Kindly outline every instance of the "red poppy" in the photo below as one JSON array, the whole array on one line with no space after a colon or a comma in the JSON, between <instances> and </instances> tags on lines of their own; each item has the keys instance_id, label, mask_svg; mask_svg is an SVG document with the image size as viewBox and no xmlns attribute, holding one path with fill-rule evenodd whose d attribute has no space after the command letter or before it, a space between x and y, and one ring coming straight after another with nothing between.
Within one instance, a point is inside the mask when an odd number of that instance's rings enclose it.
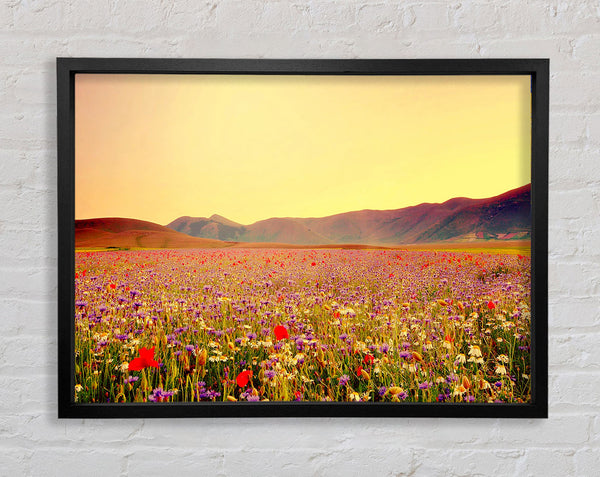
<instances>
[{"instance_id":1,"label":"red poppy","mask_svg":"<svg viewBox=\"0 0 600 477\"><path fill-rule=\"evenodd\" d=\"M274 328L274 332L276 340L286 339L289 338L288 330L283 326L279 325Z\"/></svg>"},{"instance_id":2,"label":"red poppy","mask_svg":"<svg viewBox=\"0 0 600 477\"><path fill-rule=\"evenodd\" d=\"M238 374L236 378L237 385L241 387L245 387L248 383L253 374L251 370L245 370Z\"/></svg>"},{"instance_id":3,"label":"red poppy","mask_svg":"<svg viewBox=\"0 0 600 477\"><path fill-rule=\"evenodd\" d=\"M488 309L493 310L491 309L495 309L496 305L491 301L490 300L487 304Z\"/></svg>"},{"instance_id":4,"label":"red poppy","mask_svg":"<svg viewBox=\"0 0 600 477\"><path fill-rule=\"evenodd\" d=\"M365 364L369 364L369 365L373 364L374 358L374 356L370 354L366 354L363 360Z\"/></svg>"},{"instance_id":5,"label":"red poppy","mask_svg":"<svg viewBox=\"0 0 600 477\"><path fill-rule=\"evenodd\" d=\"M316 262L312 262L311 265L312 266L316 266Z\"/></svg>"},{"instance_id":6,"label":"red poppy","mask_svg":"<svg viewBox=\"0 0 600 477\"><path fill-rule=\"evenodd\" d=\"M141 348L139 351L139 357L135 358L130 362L128 367L129 371L139 371L144 369L147 367L159 367L158 363L154 359L154 347L150 348L151 349Z\"/></svg>"},{"instance_id":7,"label":"red poppy","mask_svg":"<svg viewBox=\"0 0 600 477\"><path fill-rule=\"evenodd\" d=\"M116 284L111 283L110 286L111 289L115 289L116 288Z\"/></svg>"},{"instance_id":8,"label":"red poppy","mask_svg":"<svg viewBox=\"0 0 600 477\"><path fill-rule=\"evenodd\" d=\"M363 370L362 366L359 366L356 371L357 377L361 377L361 374Z\"/></svg>"}]
</instances>

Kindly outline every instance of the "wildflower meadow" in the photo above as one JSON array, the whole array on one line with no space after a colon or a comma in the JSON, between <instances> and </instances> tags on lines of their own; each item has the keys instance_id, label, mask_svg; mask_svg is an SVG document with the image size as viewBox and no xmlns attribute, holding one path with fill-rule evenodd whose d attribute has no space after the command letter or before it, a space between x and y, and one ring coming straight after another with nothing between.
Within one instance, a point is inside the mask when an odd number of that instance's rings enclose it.
<instances>
[{"instance_id":1,"label":"wildflower meadow","mask_svg":"<svg viewBox=\"0 0 600 477\"><path fill-rule=\"evenodd\" d=\"M513 403L530 402L530 256L512 251L485 249L459 251L371 249L183 249L76 251L74 401L82 403L245 401L496 402Z\"/></svg>"}]
</instances>

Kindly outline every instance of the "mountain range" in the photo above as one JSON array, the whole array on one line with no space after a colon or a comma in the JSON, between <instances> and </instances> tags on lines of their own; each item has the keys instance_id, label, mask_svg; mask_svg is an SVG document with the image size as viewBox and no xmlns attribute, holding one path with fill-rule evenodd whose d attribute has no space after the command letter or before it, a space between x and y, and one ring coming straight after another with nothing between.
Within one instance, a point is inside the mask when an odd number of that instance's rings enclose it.
<instances>
[{"instance_id":1,"label":"mountain range","mask_svg":"<svg viewBox=\"0 0 600 477\"><path fill-rule=\"evenodd\" d=\"M383 246L451 241L473 241L489 239L530 239L531 221L531 185L529 184L494 197L483 199L454 198L442 203L426 203L394 210L365 210L348 212L319 218L271 218L248 225L239 224L216 214L209 217L180 217L167 225L169 229L194 237L231 242L249 242L253 243L274 242L299 245L356 244L366 244Z\"/></svg>"}]
</instances>

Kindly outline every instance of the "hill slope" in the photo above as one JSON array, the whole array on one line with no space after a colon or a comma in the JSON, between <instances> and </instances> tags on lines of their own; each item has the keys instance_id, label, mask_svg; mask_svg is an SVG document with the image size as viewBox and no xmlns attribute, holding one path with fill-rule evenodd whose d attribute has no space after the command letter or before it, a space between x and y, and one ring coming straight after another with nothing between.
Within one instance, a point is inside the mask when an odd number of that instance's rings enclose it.
<instances>
[{"instance_id":1,"label":"hill slope","mask_svg":"<svg viewBox=\"0 0 600 477\"><path fill-rule=\"evenodd\" d=\"M206 248L221 247L229 245L221 241L195 237L178 232L158 224L141 220L122 218L99 218L95 219L75 220L75 248L106 248L110 247L125 248Z\"/></svg>"}]
</instances>

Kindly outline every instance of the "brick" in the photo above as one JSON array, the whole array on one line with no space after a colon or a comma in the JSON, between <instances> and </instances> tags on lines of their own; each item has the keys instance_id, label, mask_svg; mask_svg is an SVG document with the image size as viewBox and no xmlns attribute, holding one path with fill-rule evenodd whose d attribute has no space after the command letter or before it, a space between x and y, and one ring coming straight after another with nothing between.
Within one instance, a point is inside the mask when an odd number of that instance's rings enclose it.
<instances>
[{"instance_id":1,"label":"brick","mask_svg":"<svg viewBox=\"0 0 600 477\"><path fill-rule=\"evenodd\" d=\"M549 201L548 205L550 214L554 217L570 219L595 216L600 208L600 202L592 189L579 189L581 190L563 191L549 194Z\"/></svg>"},{"instance_id":2,"label":"brick","mask_svg":"<svg viewBox=\"0 0 600 477\"><path fill-rule=\"evenodd\" d=\"M403 53L397 56L413 58L451 58L460 56L466 58L476 58L480 57L478 42L474 38L462 37L456 39L432 38L428 39L426 48L418 39L408 35L402 38L400 51Z\"/></svg>"},{"instance_id":3,"label":"brick","mask_svg":"<svg viewBox=\"0 0 600 477\"><path fill-rule=\"evenodd\" d=\"M593 67L598 68L598 49L600 45L600 35L596 34L594 35L586 35L578 36L573 42L573 57L580 63L580 67L584 68Z\"/></svg>"},{"instance_id":4,"label":"brick","mask_svg":"<svg viewBox=\"0 0 600 477\"><path fill-rule=\"evenodd\" d=\"M7 2L2 2L0 5L0 24L8 30L13 28L14 20L14 5Z\"/></svg>"},{"instance_id":5,"label":"brick","mask_svg":"<svg viewBox=\"0 0 600 477\"><path fill-rule=\"evenodd\" d=\"M5 67L12 66L18 66L22 69L31 67L32 60L36 68L39 67L39 61L33 59L43 59L49 66L54 67L54 61L55 57L66 55L65 47L67 43L67 38L51 38L34 35L22 37L15 35L11 35L4 37L0 43L0 54L4 60L2 62Z\"/></svg>"},{"instance_id":6,"label":"brick","mask_svg":"<svg viewBox=\"0 0 600 477\"><path fill-rule=\"evenodd\" d=\"M32 169L27 162L27 155L24 151L6 150L0 150L0 184L8 186L16 186L15 189L31 181L33 173Z\"/></svg>"},{"instance_id":7,"label":"brick","mask_svg":"<svg viewBox=\"0 0 600 477\"><path fill-rule=\"evenodd\" d=\"M396 31L402 22L402 12L397 4L366 4L358 8L357 15L358 24L361 28L374 34L382 32Z\"/></svg>"},{"instance_id":8,"label":"brick","mask_svg":"<svg viewBox=\"0 0 600 477\"><path fill-rule=\"evenodd\" d=\"M425 31L438 31L442 30L447 31L453 27L450 17L454 11L452 7L445 2L435 2L423 3L425 2L411 5L410 10L414 16L415 20L411 27L420 32Z\"/></svg>"},{"instance_id":9,"label":"brick","mask_svg":"<svg viewBox=\"0 0 600 477\"><path fill-rule=\"evenodd\" d=\"M201 449L179 449L160 447L162 448L140 448L126 457L126 475L143 477L150 475L170 475L175 467L182 475L198 475L223 476L230 475L223 472L223 452L217 451L208 451ZM241 469L239 473L243 474L245 470Z\"/></svg>"},{"instance_id":10,"label":"brick","mask_svg":"<svg viewBox=\"0 0 600 477\"><path fill-rule=\"evenodd\" d=\"M564 220L559 224L553 225L549 228L548 237L548 242L549 254L552 256L561 257L566 255L573 256L583 254L582 250L584 246L584 237L585 231L577 227L577 220Z\"/></svg>"},{"instance_id":11,"label":"brick","mask_svg":"<svg viewBox=\"0 0 600 477\"><path fill-rule=\"evenodd\" d=\"M18 376L22 376L30 373L38 375L51 373L55 372L57 361L57 348L55 334L49 334L47 335L21 335L14 337L5 337L0 343L0 361L2 365L0 368L0 375Z\"/></svg>"},{"instance_id":12,"label":"brick","mask_svg":"<svg viewBox=\"0 0 600 477\"><path fill-rule=\"evenodd\" d=\"M55 334L57 326L55 316L58 304L54 301L44 300L35 301L26 299L4 298L2 301L2 333L5 338L17 335L21 335L29 333L37 335L43 334L48 336Z\"/></svg>"},{"instance_id":13,"label":"brick","mask_svg":"<svg viewBox=\"0 0 600 477\"><path fill-rule=\"evenodd\" d=\"M50 477L59 477L83 475L94 477L103 477L107 475L120 475L125 466L125 459L114 450L112 452L108 451L99 451L92 448L86 449L61 448L57 449L50 448L36 449L31 458L31 470L33 475L42 475ZM57 459L57 451L61 457Z\"/></svg>"},{"instance_id":14,"label":"brick","mask_svg":"<svg viewBox=\"0 0 600 477\"><path fill-rule=\"evenodd\" d=\"M34 263L40 265L45 261L47 266L56 266L57 240L56 230L50 231L46 229L37 230L36 225L25 227L18 224L8 224L3 227L2 233L4 248L0 250L0 262L2 266L10 270L20 270L26 264L30 266ZM53 262L50 257L54 257ZM0 283L3 283L1 278Z\"/></svg>"},{"instance_id":15,"label":"brick","mask_svg":"<svg viewBox=\"0 0 600 477\"><path fill-rule=\"evenodd\" d=\"M491 435L491 441L495 443L495 447L506 447L510 449L520 449L538 446L552 445L555 441L557 433L561 435L561 446L576 446L589 440L591 416L559 416L553 415L549 421L529 421L524 425L523 420L511 420L503 421Z\"/></svg>"},{"instance_id":16,"label":"brick","mask_svg":"<svg viewBox=\"0 0 600 477\"><path fill-rule=\"evenodd\" d=\"M17 101L23 104L32 104L53 105L53 109L56 102L56 74L53 68L41 70L27 70L15 76L15 83L13 89L13 93Z\"/></svg>"},{"instance_id":17,"label":"brick","mask_svg":"<svg viewBox=\"0 0 600 477\"><path fill-rule=\"evenodd\" d=\"M58 30L62 26L66 11L64 2L48 0L42 0L31 3L27 2L17 2L13 9L14 30L37 31L49 31Z\"/></svg>"},{"instance_id":18,"label":"brick","mask_svg":"<svg viewBox=\"0 0 600 477\"><path fill-rule=\"evenodd\" d=\"M576 475L594 475L600 467L600 449L587 447L587 448L577 450L574 456Z\"/></svg>"},{"instance_id":19,"label":"brick","mask_svg":"<svg viewBox=\"0 0 600 477\"><path fill-rule=\"evenodd\" d=\"M600 255L600 227L595 227L583 231L582 238L583 249L582 252L585 255L589 257Z\"/></svg>"},{"instance_id":20,"label":"brick","mask_svg":"<svg viewBox=\"0 0 600 477\"><path fill-rule=\"evenodd\" d=\"M413 475L417 477L424 477L434 475L454 475L458 476L475 475L490 475L502 476L517 475L517 469L525 454L525 450L506 451L500 450L469 450L457 449L450 450L444 449L417 449L415 453L416 469L414 473L398 474L402 475Z\"/></svg>"},{"instance_id":21,"label":"brick","mask_svg":"<svg viewBox=\"0 0 600 477\"><path fill-rule=\"evenodd\" d=\"M10 145L17 146L22 143L33 139L42 139L48 131L47 126L51 127L54 134L56 124L54 119L50 118L31 109L26 109L22 105L18 110L12 113L0 113L0 140L4 142L9 148L14 149Z\"/></svg>"},{"instance_id":22,"label":"brick","mask_svg":"<svg viewBox=\"0 0 600 477\"><path fill-rule=\"evenodd\" d=\"M162 2L139 0L131 0L126 2L117 2L111 12L110 28L114 31L131 33L136 32L148 32L159 29L164 25L168 5ZM102 34L97 36L101 38Z\"/></svg>"},{"instance_id":23,"label":"brick","mask_svg":"<svg viewBox=\"0 0 600 477\"><path fill-rule=\"evenodd\" d=\"M549 295L562 299L566 296L583 298L597 295L599 291L599 282L600 278L596 274L596 265L589 263L565 263L550 261L548 267Z\"/></svg>"},{"instance_id":24,"label":"brick","mask_svg":"<svg viewBox=\"0 0 600 477\"><path fill-rule=\"evenodd\" d=\"M28 375L21 377L5 375L0 375L0 384L2 388L8 391L5 396L0 402L0 412L6 416L20 414L38 414L47 409L48 405L46 397L42 391L44 387L39 384L45 379L38 376Z\"/></svg>"},{"instance_id":25,"label":"brick","mask_svg":"<svg viewBox=\"0 0 600 477\"><path fill-rule=\"evenodd\" d=\"M0 468L0 476L5 477L9 477L25 475L31 475L30 461L34 451L30 449L22 448L6 447L0 447L0 462L2 462L2 466Z\"/></svg>"},{"instance_id":26,"label":"brick","mask_svg":"<svg viewBox=\"0 0 600 477\"><path fill-rule=\"evenodd\" d=\"M219 428L219 432L211 434L204 434L196 435L191 441L189 435L181 434L166 435L159 432L163 425L158 421L147 421L140 431L140 439L151 439L158 445L189 446L189 445L200 446L214 450L228 448L233 441L249 443L254 441L256 434L261 436L260 445L265 448L289 448L310 449L319 448L325 445L340 446L354 438L358 428L350 426L348 420L331 420L324 428L320 419L303 419L304 432L296 432L298 420L288 419L274 419L266 420L244 419L226 420L212 420L204 421ZM279 432L275 433L271 432L275 424Z\"/></svg>"},{"instance_id":27,"label":"brick","mask_svg":"<svg viewBox=\"0 0 600 477\"><path fill-rule=\"evenodd\" d=\"M600 404L600 397L597 391L597 374L593 372L581 372L577 373L571 372L563 374L551 374L549 378L549 394L554 402L559 402L565 404L576 404L580 406L584 409L586 405L596 405Z\"/></svg>"},{"instance_id":28,"label":"brick","mask_svg":"<svg viewBox=\"0 0 600 477\"><path fill-rule=\"evenodd\" d=\"M193 19L193 23L199 28L204 28L215 25L216 21L216 13L219 2L209 1L203 2L189 2L182 5L181 3L172 5L167 17L165 26L170 29L182 31L189 31L190 25L190 15Z\"/></svg>"},{"instance_id":29,"label":"brick","mask_svg":"<svg viewBox=\"0 0 600 477\"><path fill-rule=\"evenodd\" d=\"M65 29L78 31L79 30L103 32L110 29L112 21L117 14L112 7L111 2L88 0L80 0L76 1L66 2L64 18L62 20Z\"/></svg>"},{"instance_id":30,"label":"brick","mask_svg":"<svg viewBox=\"0 0 600 477\"><path fill-rule=\"evenodd\" d=\"M591 440L590 444L595 446L597 448L600 443L600 418L598 417L598 413L596 413L596 417L593 418L592 428L591 432L592 432L593 439Z\"/></svg>"},{"instance_id":31,"label":"brick","mask_svg":"<svg viewBox=\"0 0 600 477\"><path fill-rule=\"evenodd\" d=\"M569 328L568 334L555 335L551 335L549 339L549 352L548 363L553 366L567 366L572 370L589 368L590 372L597 370L600 356L600 352L593 343L600 337L595 333L577 333L577 328ZM577 327L577 315L571 315L572 320Z\"/></svg>"},{"instance_id":32,"label":"brick","mask_svg":"<svg viewBox=\"0 0 600 477\"><path fill-rule=\"evenodd\" d=\"M337 451L317 452L311 456L309 465L316 470L315 475L331 476L348 475L371 475L374 468L391 475L412 475L416 466L413 449L399 449L395 446L374 448L372 444L367 447L359 447ZM301 473L302 467L297 468Z\"/></svg>"},{"instance_id":33,"label":"brick","mask_svg":"<svg viewBox=\"0 0 600 477\"><path fill-rule=\"evenodd\" d=\"M147 447L153 445L150 439L144 439L139 437L140 432L144 425L144 421L140 419L120 420L91 420L83 427L80 421L74 420L65 421L64 426L64 432L62 438L71 445L81 445L85 446L91 435L94 436L94 440L108 446L121 445L136 446ZM130 466L131 468L131 461L129 461Z\"/></svg>"},{"instance_id":34,"label":"brick","mask_svg":"<svg viewBox=\"0 0 600 477\"><path fill-rule=\"evenodd\" d=\"M267 2L264 6L264 8L256 18L256 27L258 31L269 33L287 31L294 31L301 27L307 28L309 24L309 17L306 12L294 7L286 2Z\"/></svg>"},{"instance_id":35,"label":"brick","mask_svg":"<svg viewBox=\"0 0 600 477\"><path fill-rule=\"evenodd\" d=\"M600 151L583 143L566 145L560 147L556 146L551 148L549 156L550 182L552 185L559 184L572 184L579 189L582 185L587 183L592 179L600 177L600 161L596 160Z\"/></svg>"},{"instance_id":36,"label":"brick","mask_svg":"<svg viewBox=\"0 0 600 477\"><path fill-rule=\"evenodd\" d=\"M551 90L550 101L552 105L570 105L590 107L596 107L600 102L600 72L594 71L582 71L575 72L571 70L569 71L560 71L555 73L551 73Z\"/></svg>"},{"instance_id":37,"label":"brick","mask_svg":"<svg viewBox=\"0 0 600 477\"><path fill-rule=\"evenodd\" d=\"M591 114L587 116L587 137L590 143L595 144L600 144L600 114Z\"/></svg>"},{"instance_id":38,"label":"brick","mask_svg":"<svg viewBox=\"0 0 600 477\"><path fill-rule=\"evenodd\" d=\"M558 142L562 143L582 141L586 136L586 128L587 126L586 115L582 114L554 114L550 123L549 132L550 140L553 142Z\"/></svg>"},{"instance_id":39,"label":"brick","mask_svg":"<svg viewBox=\"0 0 600 477\"><path fill-rule=\"evenodd\" d=\"M493 2L487 3L466 2L463 4L458 4L453 12L451 9L451 17L459 32L466 33L472 33L481 30L485 30L488 36L494 36L505 30L505 26L500 22L500 12L502 7L497 5Z\"/></svg>"},{"instance_id":40,"label":"brick","mask_svg":"<svg viewBox=\"0 0 600 477\"><path fill-rule=\"evenodd\" d=\"M592 327L600 324L600 307L597 300L591 297L584 296L579 298L575 298L571 297L560 300L556 300L552 297L548 312L549 326L554 329L558 327L567 328L572 332L579 328ZM582 336L580 334L577 339L583 339L591 335L587 334ZM595 337L600 339L600 335Z\"/></svg>"},{"instance_id":41,"label":"brick","mask_svg":"<svg viewBox=\"0 0 600 477\"><path fill-rule=\"evenodd\" d=\"M598 31L599 19L592 2L566 2L559 0L544 2L528 2L524 4L517 2L508 2L503 9L503 25L513 33L525 36L553 37L558 34L572 34L593 33Z\"/></svg>"},{"instance_id":42,"label":"brick","mask_svg":"<svg viewBox=\"0 0 600 477\"><path fill-rule=\"evenodd\" d=\"M33 299L48 298L50 294L54 293L56 288L56 276L54 268L50 269L18 269L0 268L0 297L27 298Z\"/></svg>"},{"instance_id":43,"label":"brick","mask_svg":"<svg viewBox=\"0 0 600 477\"><path fill-rule=\"evenodd\" d=\"M575 475L574 450L554 449L546 449L530 448L526 454L523 464L515 475L537 476L538 475Z\"/></svg>"},{"instance_id":44,"label":"brick","mask_svg":"<svg viewBox=\"0 0 600 477\"><path fill-rule=\"evenodd\" d=\"M52 190L37 190L24 187L19 188L12 188L7 191L0 190L0 199L6 208L3 215L3 220L8 228L17 226L50 225L51 217L55 214L56 208L56 192Z\"/></svg>"},{"instance_id":45,"label":"brick","mask_svg":"<svg viewBox=\"0 0 600 477\"><path fill-rule=\"evenodd\" d=\"M172 56L178 41L154 37L146 39L121 38L110 40L100 37L87 37L79 38L75 37L68 40L65 46L66 56L81 57L105 56L116 57L168 57Z\"/></svg>"},{"instance_id":46,"label":"brick","mask_svg":"<svg viewBox=\"0 0 600 477\"><path fill-rule=\"evenodd\" d=\"M346 32L356 25L356 10L354 6L348 2L315 2L310 5L311 24L317 31L332 32Z\"/></svg>"},{"instance_id":47,"label":"brick","mask_svg":"<svg viewBox=\"0 0 600 477\"><path fill-rule=\"evenodd\" d=\"M297 4L291 4L287 2L278 2L274 1L265 3L255 2L222 2L213 9L216 17L216 23L212 21L207 23L206 27L220 27L221 31L224 25L232 25L228 28L234 35L238 32L248 35L248 31L259 33L259 37L266 33L267 37L274 32L292 34L298 31L308 31L312 23L312 9L320 6ZM332 5L332 9L337 9L338 5ZM279 40L285 40L278 35Z\"/></svg>"}]
</instances>

